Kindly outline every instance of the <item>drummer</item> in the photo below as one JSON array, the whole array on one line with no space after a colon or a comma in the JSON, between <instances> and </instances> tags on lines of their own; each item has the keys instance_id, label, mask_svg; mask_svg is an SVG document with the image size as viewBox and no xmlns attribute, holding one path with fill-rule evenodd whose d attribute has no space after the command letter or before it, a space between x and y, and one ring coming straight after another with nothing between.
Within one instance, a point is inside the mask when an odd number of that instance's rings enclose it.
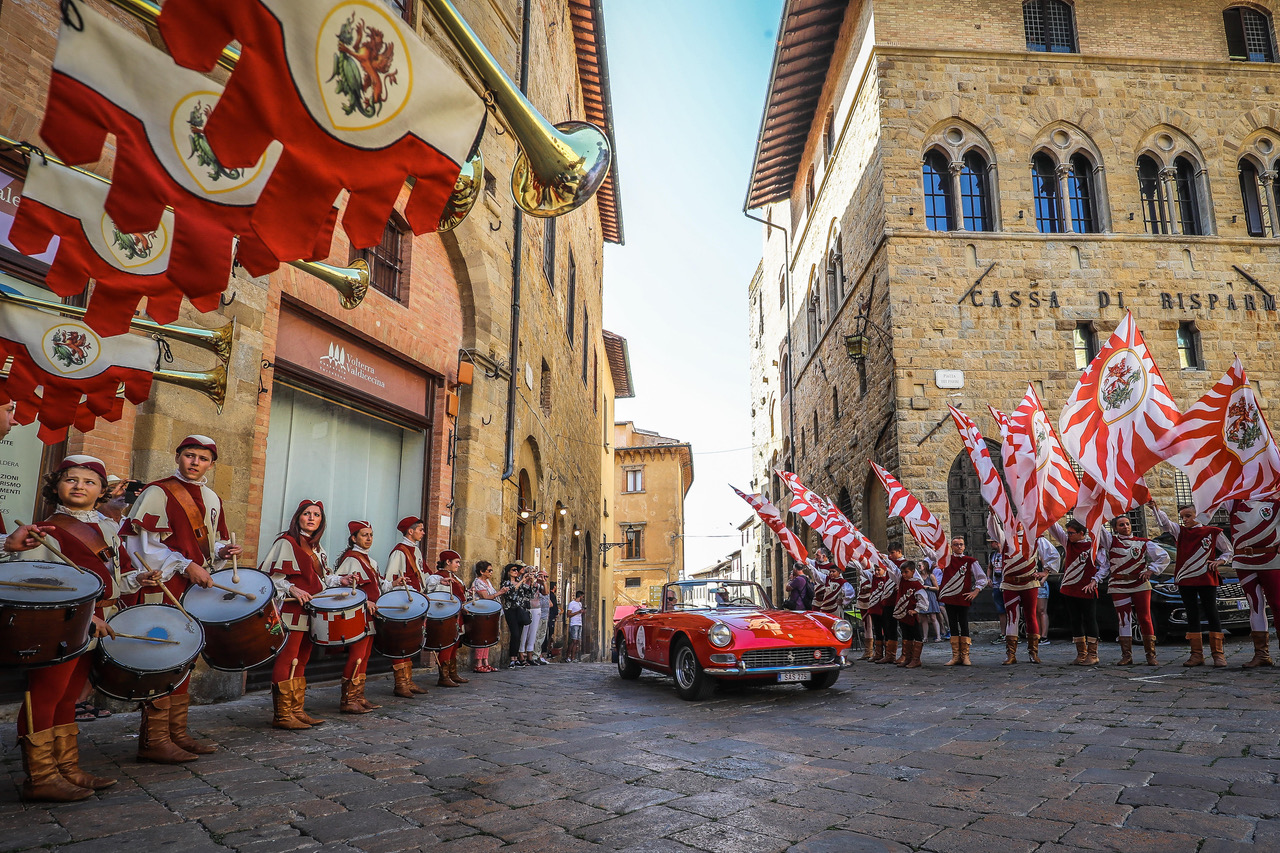
<instances>
[{"instance_id":1,"label":"drummer","mask_svg":"<svg viewBox=\"0 0 1280 853\"><path fill-rule=\"evenodd\" d=\"M425 526L419 518L411 516L400 520L397 527L402 536L401 540L395 545L388 558L385 575L387 583L392 587L407 588L420 593L425 592L426 576L420 544L425 535ZM411 698L416 694L426 694L427 690L419 687L412 681L413 659L408 657L394 660L392 666L394 677L394 695L404 698Z\"/></svg>"},{"instance_id":2,"label":"drummer","mask_svg":"<svg viewBox=\"0 0 1280 853\"><path fill-rule=\"evenodd\" d=\"M438 579L436 583L442 592L446 587L460 604L466 602L466 588L458 576L462 557L454 550L445 550L440 553L436 568L433 574ZM458 673L456 654L461 641L459 637L453 644L438 652L439 672L438 687L457 687L469 681Z\"/></svg>"},{"instance_id":3,"label":"drummer","mask_svg":"<svg viewBox=\"0 0 1280 853\"><path fill-rule=\"evenodd\" d=\"M104 585L101 597L95 605L91 633L94 638L115 635L106 622L115 612L118 597L137 592L143 581L158 582L160 573L136 573L121 548L116 522L98 512L97 505L106 498L107 474L103 462L91 456L75 455L67 457L46 479L41 496L57 509L40 525L66 558L94 573ZM62 802L77 801L116 784L116 780L87 774L78 767L78 726L75 721L75 703L88 681L93 655L83 654L60 664L27 670L29 706L18 714L18 732L29 777L22 787L23 799ZM32 561L63 562L43 544L29 551L24 558Z\"/></svg>"},{"instance_id":4,"label":"drummer","mask_svg":"<svg viewBox=\"0 0 1280 853\"><path fill-rule=\"evenodd\" d=\"M270 575L277 592L285 598L280 612L289 638L275 659L272 671L274 714L272 727L290 730L304 729L323 724L324 720L311 717L304 710L306 687L305 670L313 648L310 632L310 617L305 606L312 596L322 592L329 577L328 557L321 544L326 525L323 503L305 499L299 503L286 530L278 536L258 570Z\"/></svg>"},{"instance_id":5,"label":"drummer","mask_svg":"<svg viewBox=\"0 0 1280 853\"><path fill-rule=\"evenodd\" d=\"M214 439L198 434L185 437L175 450L176 472L147 486L140 494L122 531L127 550L141 562L140 569L160 571L164 585L176 599L193 583L206 588L211 586L210 570L222 569L230 558L242 552L238 546L231 544L220 497L207 485L207 475L219 456ZM216 747L192 739L187 729L190 679L186 678L171 694L143 704L138 760L169 764L195 760L198 755L215 753ZM143 593L141 603L165 603L169 598L157 587Z\"/></svg>"},{"instance_id":6,"label":"drummer","mask_svg":"<svg viewBox=\"0 0 1280 853\"><path fill-rule=\"evenodd\" d=\"M390 589L390 582L382 579L376 563L368 552L374 540L370 522L357 520L348 523L349 534L347 548L340 557L337 569L329 586L342 586L360 590L365 593L370 614L376 613L376 603L380 593ZM362 714L381 707L366 700L364 693L368 660L372 650L374 628L371 620L368 635L348 646L348 656L343 676L340 712Z\"/></svg>"}]
</instances>

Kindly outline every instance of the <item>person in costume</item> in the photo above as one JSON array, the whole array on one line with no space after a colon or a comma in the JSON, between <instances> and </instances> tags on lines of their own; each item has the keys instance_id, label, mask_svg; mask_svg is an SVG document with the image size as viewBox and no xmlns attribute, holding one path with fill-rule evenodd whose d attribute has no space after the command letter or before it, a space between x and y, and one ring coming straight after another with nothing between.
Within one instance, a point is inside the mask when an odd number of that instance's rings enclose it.
<instances>
[{"instance_id":1,"label":"person in costume","mask_svg":"<svg viewBox=\"0 0 1280 853\"><path fill-rule=\"evenodd\" d=\"M1229 500L1223 507L1228 514L1234 566L1250 608L1250 626L1254 652L1253 658L1241 666L1248 668L1273 665L1269 644L1269 629L1265 608L1271 607L1274 622L1275 614L1280 612L1280 496L1273 496L1266 500Z\"/></svg>"},{"instance_id":2,"label":"person in costume","mask_svg":"<svg viewBox=\"0 0 1280 853\"><path fill-rule=\"evenodd\" d=\"M1178 508L1180 523L1173 522L1152 500L1149 504L1161 529L1175 537L1177 544L1174 579L1187 614L1187 637L1191 653L1182 666L1191 667L1204 665L1201 612L1208 622L1212 661L1215 667L1226 667L1224 640L1217 605L1217 587L1221 585L1220 567L1233 561L1233 547L1220 528L1199 524L1193 505L1183 505Z\"/></svg>"},{"instance_id":3,"label":"person in costume","mask_svg":"<svg viewBox=\"0 0 1280 853\"><path fill-rule=\"evenodd\" d=\"M125 547L140 570L160 572L161 581L175 600L192 584L208 588L212 583L209 571L221 569L231 557L242 552L230 542L221 500L207 484L207 475L218 458L217 446L210 437L196 434L185 437L175 450L176 471L170 476L149 484L139 495L122 529ZM192 739L187 727L190 700L188 676L170 695L143 703L138 760L169 764L184 762L216 751L215 747ZM150 587L141 594L141 603L167 603L170 599L157 587Z\"/></svg>"},{"instance_id":4,"label":"person in costume","mask_svg":"<svg viewBox=\"0 0 1280 853\"><path fill-rule=\"evenodd\" d=\"M1099 636L1096 609L1098 585L1105 576L1105 569L1096 565L1093 553L1093 543L1087 529L1081 522L1073 518L1064 525L1055 522L1047 532L1064 550L1063 565L1060 592L1064 599L1077 655L1071 664L1091 666L1100 663L1097 655Z\"/></svg>"},{"instance_id":5,"label":"person in costume","mask_svg":"<svg viewBox=\"0 0 1280 853\"><path fill-rule=\"evenodd\" d=\"M952 657L944 666L970 666L971 635L968 615L970 606L987 584L987 577L976 559L965 554L966 542L965 537L957 535L951 539L951 552L936 571L940 571L938 599L945 609L949 626Z\"/></svg>"},{"instance_id":6,"label":"person in costume","mask_svg":"<svg viewBox=\"0 0 1280 853\"><path fill-rule=\"evenodd\" d=\"M873 624L875 646L871 663L879 664L896 663L897 647L897 625L892 616L897 594L897 587L900 576L900 569L896 566L889 567L879 563L875 568L870 583L869 603L867 609L871 616Z\"/></svg>"},{"instance_id":7,"label":"person in costume","mask_svg":"<svg viewBox=\"0 0 1280 853\"><path fill-rule=\"evenodd\" d=\"M1146 665L1157 666L1155 629L1151 609L1151 578L1164 572L1171 561L1168 552L1148 539L1133 535L1131 519L1125 514L1113 518L1111 532L1104 528L1099 538L1098 559L1101 577L1108 580L1108 589L1118 616L1118 643L1121 649L1121 658L1115 665L1132 665L1132 635L1135 619L1140 626Z\"/></svg>"},{"instance_id":8,"label":"person in costume","mask_svg":"<svg viewBox=\"0 0 1280 853\"><path fill-rule=\"evenodd\" d=\"M1034 544L1027 543L1024 537L1016 537L1017 541L1004 547L1000 584L1005 613L1004 629L1006 650L1004 665L1017 664L1019 621L1025 623L1028 657L1032 663L1040 664L1039 647L1041 632L1038 620L1038 590L1047 575L1039 570L1039 562L1048 562L1050 558L1046 553L1043 560L1038 561L1043 549L1054 550L1048 542L1038 538ZM993 538L999 539L992 530ZM996 524L992 516L991 525Z\"/></svg>"},{"instance_id":9,"label":"person in costume","mask_svg":"<svg viewBox=\"0 0 1280 853\"><path fill-rule=\"evenodd\" d=\"M923 627L921 623L921 615L928 606L928 600L923 581L918 571L918 563L913 560L907 560L900 566L900 577L891 617L897 622L902 634L904 651L903 660L896 665L907 668L921 668L921 656L923 644Z\"/></svg>"},{"instance_id":10,"label":"person in costume","mask_svg":"<svg viewBox=\"0 0 1280 853\"><path fill-rule=\"evenodd\" d=\"M461 603L466 601L466 589L457 574L461 564L461 558L457 551L445 550L440 553L436 568L433 573L439 579L437 583L441 589L447 588ZM469 681L458 673L456 654L461 641L459 637L448 647L439 651L437 656L439 672L438 687L457 687Z\"/></svg>"},{"instance_id":11,"label":"person in costume","mask_svg":"<svg viewBox=\"0 0 1280 853\"><path fill-rule=\"evenodd\" d=\"M365 593L370 616L376 612L379 594L390 588L390 583L381 577L376 563L368 552L373 542L373 531L370 522L357 520L348 523L349 535L346 549L339 558L337 569L330 585L358 589ZM347 662L343 674L340 712L362 714L381 707L365 699L365 686L369 657L372 652L374 628L371 620L369 631L362 639L348 646Z\"/></svg>"},{"instance_id":12,"label":"person in costume","mask_svg":"<svg viewBox=\"0 0 1280 853\"><path fill-rule=\"evenodd\" d=\"M426 574L420 544L425 535L425 526L419 518L411 516L400 520L397 526L402 538L393 548L388 558L385 577L390 587L410 589L426 594ZM394 696L409 698L428 692L413 682L413 658L407 657L393 661L392 668L394 676Z\"/></svg>"},{"instance_id":13,"label":"person in costume","mask_svg":"<svg viewBox=\"0 0 1280 853\"><path fill-rule=\"evenodd\" d=\"M277 537L259 567L260 571L269 575L278 594L284 602L281 608L282 621L287 632L287 640L275 659L272 670L273 727L295 731L321 725L326 721L309 716L304 710L306 687L305 671L313 649L310 631L310 616L306 606L311 597L322 592L330 575L327 555L320 543L326 527L324 507L321 501L302 500L294 512L287 529Z\"/></svg>"},{"instance_id":14,"label":"person in costume","mask_svg":"<svg viewBox=\"0 0 1280 853\"><path fill-rule=\"evenodd\" d=\"M29 704L18 712L18 736L28 777L21 786L23 799L62 802L81 800L116 784L117 780L88 774L79 768L78 726L75 720L75 703L88 682L97 637L115 636L107 622L115 612L118 598L137 592L142 582L159 580L159 572L146 575L135 572L120 544L117 524L96 509L106 495L107 474L103 462L91 456L67 456L47 478L41 496L56 509L41 525L60 552L77 565L94 573L103 584L101 596L95 604L91 633L93 639L85 652L63 663L27 670ZM41 544L24 555L25 560L62 563L50 548Z\"/></svg>"}]
</instances>

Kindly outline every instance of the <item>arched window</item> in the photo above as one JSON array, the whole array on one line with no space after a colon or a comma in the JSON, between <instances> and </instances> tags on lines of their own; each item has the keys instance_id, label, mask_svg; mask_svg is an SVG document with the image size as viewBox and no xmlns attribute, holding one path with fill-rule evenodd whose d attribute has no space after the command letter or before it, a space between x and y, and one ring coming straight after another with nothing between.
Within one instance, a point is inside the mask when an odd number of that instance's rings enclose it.
<instances>
[{"instance_id":1,"label":"arched window","mask_svg":"<svg viewBox=\"0 0 1280 853\"><path fill-rule=\"evenodd\" d=\"M1197 168L1188 158L1181 156L1175 160L1175 178L1178 220L1181 232L1186 235L1201 235L1205 233L1201 218L1197 185Z\"/></svg>"},{"instance_id":2,"label":"arched window","mask_svg":"<svg viewBox=\"0 0 1280 853\"><path fill-rule=\"evenodd\" d=\"M1270 17L1261 11L1246 7L1232 7L1223 11L1225 31L1230 59L1239 61L1260 62L1275 62L1276 54L1274 31Z\"/></svg>"},{"instance_id":3,"label":"arched window","mask_svg":"<svg viewBox=\"0 0 1280 853\"><path fill-rule=\"evenodd\" d=\"M947 161L941 153L935 150L925 156L923 164L923 173L926 225L929 230L940 231L948 231L954 228L955 219L952 196L949 190L949 173Z\"/></svg>"},{"instance_id":4,"label":"arched window","mask_svg":"<svg viewBox=\"0 0 1280 853\"><path fill-rule=\"evenodd\" d=\"M1169 234L1169 225L1166 216L1165 195L1158 164L1149 156L1143 155L1138 158L1137 167L1145 225L1148 233L1155 234Z\"/></svg>"},{"instance_id":5,"label":"arched window","mask_svg":"<svg viewBox=\"0 0 1280 853\"><path fill-rule=\"evenodd\" d=\"M1074 25L1071 6L1061 0L1026 0L1023 4L1024 26L1027 49L1032 51L1072 53L1077 51Z\"/></svg>"},{"instance_id":6,"label":"arched window","mask_svg":"<svg viewBox=\"0 0 1280 853\"><path fill-rule=\"evenodd\" d=\"M1061 233L1066 230L1062 200L1055 164L1045 153L1038 153L1032 157L1032 174L1037 228L1040 233Z\"/></svg>"},{"instance_id":7,"label":"arched window","mask_svg":"<svg viewBox=\"0 0 1280 853\"><path fill-rule=\"evenodd\" d=\"M962 205L964 228L970 231L991 231L991 202L988 184L988 164L983 156L975 150L964 155L960 177L960 196Z\"/></svg>"},{"instance_id":8,"label":"arched window","mask_svg":"<svg viewBox=\"0 0 1280 853\"><path fill-rule=\"evenodd\" d=\"M1260 190L1258 170L1251 160L1246 159L1239 162L1239 180L1247 230L1250 236L1260 237L1265 236L1267 232L1264 222L1264 207Z\"/></svg>"},{"instance_id":9,"label":"arched window","mask_svg":"<svg viewBox=\"0 0 1280 853\"><path fill-rule=\"evenodd\" d=\"M1076 233L1094 233L1098 231L1095 209L1095 195L1093 183L1094 173L1093 165L1084 154L1076 154L1070 160L1071 169L1067 178L1067 194L1072 231Z\"/></svg>"}]
</instances>

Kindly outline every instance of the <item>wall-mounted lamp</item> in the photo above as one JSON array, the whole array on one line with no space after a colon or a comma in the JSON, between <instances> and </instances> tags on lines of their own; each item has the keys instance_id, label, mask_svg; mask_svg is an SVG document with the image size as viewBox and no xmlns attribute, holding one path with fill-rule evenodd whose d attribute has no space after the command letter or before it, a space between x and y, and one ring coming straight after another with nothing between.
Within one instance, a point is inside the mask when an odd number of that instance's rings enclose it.
<instances>
[{"instance_id":1,"label":"wall-mounted lamp","mask_svg":"<svg viewBox=\"0 0 1280 853\"><path fill-rule=\"evenodd\" d=\"M566 516L568 511L566 506L561 506L558 510L559 514L562 516Z\"/></svg>"},{"instance_id":2,"label":"wall-mounted lamp","mask_svg":"<svg viewBox=\"0 0 1280 853\"><path fill-rule=\"evenodd\" d=\"M582 532L580 528L575 525L573 531L573 535L576 537L580 536Z\"/></svg>"},{"instance_id":3,"label":"wall-mounted lamp","mask_svg":"<svg viewBox=\"0 0 1280 853\"><path fill-rule=\"evenodd\" d=\"M867 339L865 334L861 333L853 333L855 334L846 335L844 339L848 357L855 360L865 359L867 350Z\"/></svg>"}]
</instances>

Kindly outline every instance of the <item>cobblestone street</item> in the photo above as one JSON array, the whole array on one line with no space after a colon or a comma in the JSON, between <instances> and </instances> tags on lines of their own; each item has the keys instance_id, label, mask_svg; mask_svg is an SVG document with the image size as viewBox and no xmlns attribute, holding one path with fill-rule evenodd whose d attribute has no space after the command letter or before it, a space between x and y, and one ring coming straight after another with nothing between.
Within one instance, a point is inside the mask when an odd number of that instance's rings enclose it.
<instances>
[{"instance_id":1,"label":"cobblestone street","mask_svg":"<svg viewBox=\"0 0 1280 853\"><path fill-rule=\"evenodd\" d=\"M385 678L371 683L368 696L385 707L365 716L338 715L336 685L312 690L307 710L330 721L318 729L295 733L270 730L268 695L192 710L192 729L222 745L217 754L177 768L134 763L136 713L81 725L82 764L93 772L120 776L118 786L84 803L46 808L17 802L21 766L8 725L4 768L11 781L0 801L0 849L137 853L141 850L220 851L483 851L840 851L919 850L976 852L1096 850L1222 853L1280 849L1280 741L1274 697L1280 670L1239 671L1248 654L1239 639L1229 643L1230 669L1183 670L1179 646L1161 647L1161 668L1065 667L1074 650L1060 641L1044 651L1045 666L1001 668L996 646L975 643L975 668L942 669L946 646L928 645L922 671L858 664L826 693L791 687L722 690L713 701L695 705L677 699L668 680L647 674L637 682L622 682L608 664L559 665L476 676L461 690L436 689L419 702L394 699Z\"/></svg>"}]
</instances>

